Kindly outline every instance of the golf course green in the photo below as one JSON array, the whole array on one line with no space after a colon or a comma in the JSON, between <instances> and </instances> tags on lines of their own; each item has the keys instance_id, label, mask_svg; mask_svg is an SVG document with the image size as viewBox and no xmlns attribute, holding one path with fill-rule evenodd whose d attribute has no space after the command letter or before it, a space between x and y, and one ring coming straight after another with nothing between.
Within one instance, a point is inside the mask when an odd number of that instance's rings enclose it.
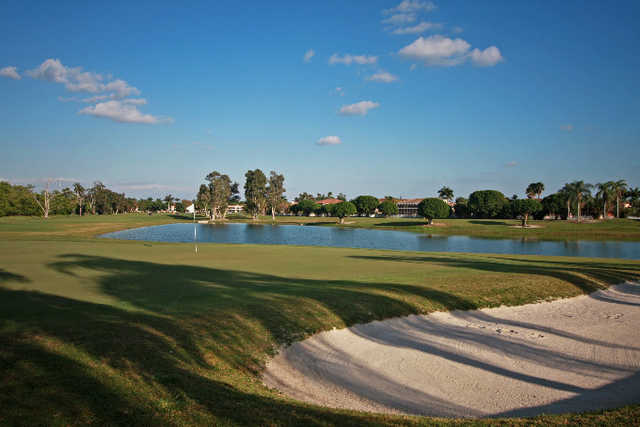
<instances>
[{"instance_id":1,"label":"golf course green","mask_svg":"<svg viewBox=\"0 0 640 427\"><path fill-rule=\"evenodd\" d=\"M372 414L323 408L295 401L265 387L260 378L266 361L281 345L297 341L324 330L416 313L522 304L580 295L617 283L640 279L640 261L480 254L432 253L315 247L201 244L196 252L192 244L108 240L95 237L108 231L188 220L161 215L127 215L37 218L0 217L0 409L0 425L196 425L474 425L497 424L520 425L621 425L640 418L640 404L612 410L521 419L455 420ZM620 220L595 231L594 235L639 237L637 222ZM568 223L565 233L575 233Z\"/></svg>"}]
</instances>

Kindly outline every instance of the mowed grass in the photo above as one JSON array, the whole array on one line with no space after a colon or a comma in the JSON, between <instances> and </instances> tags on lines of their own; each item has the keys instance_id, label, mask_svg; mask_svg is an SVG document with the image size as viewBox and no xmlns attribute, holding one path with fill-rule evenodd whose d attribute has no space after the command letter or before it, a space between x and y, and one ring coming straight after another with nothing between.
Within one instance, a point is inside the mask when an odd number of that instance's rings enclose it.
<instances>
[{"instance_id":1,"label":"mowed grass","mask_svg":"<svg viewBox=\"0 0 640 427\"><path fill-rule=\"evenodd\" d=\"M627 219L613 219L601 221L579 223L568 221L529 221L528 224L535 227L522 229L520 220L455 219L437 219L434 226L428 226L424 219L416 218L374 218L354 217L346 218L344 225L338 225L336 218L326 217L306 217L282 216L275 219L279 223L384 229L389 229L430 234L451 235L466 235L487 238L505 238L518 239L525 238L551 240L607 240L640 241L640 221ZM251 222L250 218L236 216L232 221L245 222ZM260 217L259 222L272 223L271 217Z\"/></svg>"},{"instance_id":2,"label":"mowed grass","mask_svg":"<svg viewBox=\"0 0 640 427\"><path fill-rule=\"evenodd\" d=\"M425 253L306 247L201 244L196 254L193 245L92 239L88 234L63 231L52 221L37 235L28 231L6 231L6 222L0 224L0 244L0 425L196 425L296 425L539 424L628 424L640 419L640 405L589 414L545 416L532 419L483 420L456 420L378 415L328 409L293 401L262 385L260 378L266 359L280 346L324 330L380 319L438 310L469 309L507 304L514 305L577 295L615 283L640 279L640 262L624 260ZM116 217L89 218L101 231L124 220ZM127 220L134 226L149 225L161 219L143 216Z\"/></svg>"}]
</instances>

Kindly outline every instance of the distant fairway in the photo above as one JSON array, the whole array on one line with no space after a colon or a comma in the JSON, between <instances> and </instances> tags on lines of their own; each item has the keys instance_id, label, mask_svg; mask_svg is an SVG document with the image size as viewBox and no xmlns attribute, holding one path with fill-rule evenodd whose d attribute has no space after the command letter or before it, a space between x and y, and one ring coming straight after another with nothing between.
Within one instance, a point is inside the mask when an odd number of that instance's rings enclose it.
<instances>
[{"instance_id":1,"label":"distant fairway","mask_svg":"<svg viewBox=\"0 0 640 427\"><path fill-rule=\"evenodd\" d=\"M308 424L379 425L447 423L460 425L463 421L370 414L322 408L290 400L263 386L260 377L265 362L277 346L302 339L323 330L414 313L518 304L578 295L627 280L640 280L640 261L404 252L308 247L201 244L196 255L193 245L95 239L93 235L124 228L177 221L167 216L121 215L77 218L0 218L0 424L118 425L147 424L174 425L197 424ZM508 424L624 424L640 419L640 404L593 414L539 417L534 419L508 420ZM470 423L481 424L496 422L480 420Z\"/></svg>"}]
</instances>

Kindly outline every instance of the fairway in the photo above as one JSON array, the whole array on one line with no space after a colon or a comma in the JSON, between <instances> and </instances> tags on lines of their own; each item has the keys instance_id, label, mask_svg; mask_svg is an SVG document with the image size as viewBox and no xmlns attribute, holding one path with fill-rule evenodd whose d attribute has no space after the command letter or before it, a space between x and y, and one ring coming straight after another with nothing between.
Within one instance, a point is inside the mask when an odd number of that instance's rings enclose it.
<instances>
[{"instance_id":1,"label":"fairway","mask_svg":"<svg viewBox=\"0 0 640 427\"><path fill-rule=\"evenodd\" d=\"M317 332L381 319L435 311L516 305L579 295L613 284L640 278L640 262L617 260L426 253L309 247L201 244L196 254L193 245L103 240L91 237L99 231L176 221L168 217L106 216L74 220L53 219L50 223L32 219L17 226L9 220L0 222L0 327L0 424L158 424L173 425L196 424L295 424L427 424L435 419L361 413L323 408L291 400L262 385L261 377L266 361L279 346L304 339ZM640 417L639 405L591 414L550 416L533 419L538 423L619 423ZM528 423L532 420L511 420L510 424ZM438 420L443 423L458 423L454 420Z\"/></svg>"}]
</instances>

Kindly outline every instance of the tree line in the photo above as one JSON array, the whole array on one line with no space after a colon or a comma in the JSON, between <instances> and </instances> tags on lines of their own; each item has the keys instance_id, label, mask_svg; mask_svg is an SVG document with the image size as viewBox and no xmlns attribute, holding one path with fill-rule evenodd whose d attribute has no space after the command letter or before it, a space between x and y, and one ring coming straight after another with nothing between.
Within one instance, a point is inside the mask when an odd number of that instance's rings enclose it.
<instances>
[{"instance_id":1,"label":"tree line","mask_svg":"<svg viewBox=\"0 0 640 427\"><path fill-rule=\"evenodd\" d=\"M119 193L108 189L102 182L96 181L91 187L86 188L79 183L60 189L51 190L51 181L46 182L44 189L38 192L32 185L13 185L5 181L0 181L0 216L20 215L25 216L42 216L47 219L50 215L68 215L72 214L83 215L116 214L139 211L148 212L155 212L168 209L172 203L179 212L192 202L187 200L180 201L170 195L161 200L152 198L140 199L128 197L123 193Z\"/></svg>"}]
</instances>

